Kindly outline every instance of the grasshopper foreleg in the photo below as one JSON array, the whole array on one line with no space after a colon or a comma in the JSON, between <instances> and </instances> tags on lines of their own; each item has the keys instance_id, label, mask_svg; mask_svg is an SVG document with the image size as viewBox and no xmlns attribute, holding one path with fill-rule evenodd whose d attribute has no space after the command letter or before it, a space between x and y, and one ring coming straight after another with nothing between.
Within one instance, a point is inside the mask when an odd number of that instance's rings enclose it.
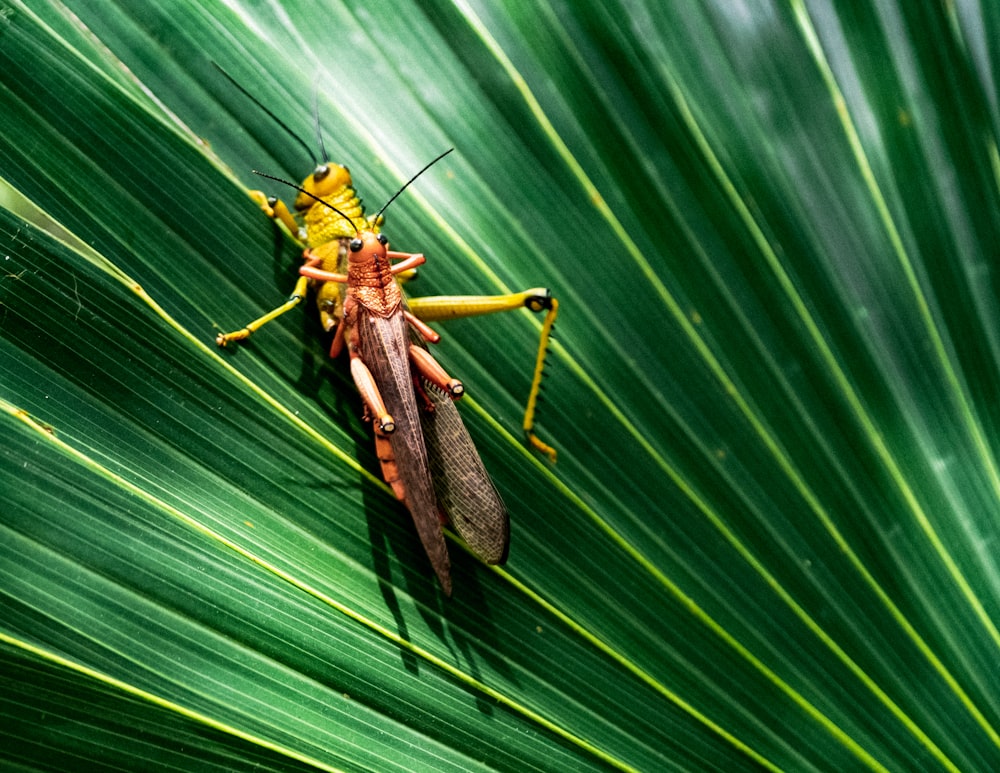
<instances>
[{"instance_id":1,"label":"grasshopper foreleg","mask_svg":"<svg viewBox=\"0 0 1000 773\"><path fill-rule=\"evenodd\" d=\"M273 196L269 196L258 190L253 190L248 193L252 200L256 202L261 209L270 219L282 223L291 235L298 239L304 235L300 232L300 228L293 215L283 201Z\"/></svg>"},{"instance_id":2,"label":"grasshopper foreleg","mask_svg":"<svg viewBox=\"0 0 1000 773\"><path fill-rule=\"evenodd\" d=\"M404 309L404 315L407 321L420 335L424 340L430 343L438 343L440 340L440 335L409 311Z\"/></svg>"}]
</instances>

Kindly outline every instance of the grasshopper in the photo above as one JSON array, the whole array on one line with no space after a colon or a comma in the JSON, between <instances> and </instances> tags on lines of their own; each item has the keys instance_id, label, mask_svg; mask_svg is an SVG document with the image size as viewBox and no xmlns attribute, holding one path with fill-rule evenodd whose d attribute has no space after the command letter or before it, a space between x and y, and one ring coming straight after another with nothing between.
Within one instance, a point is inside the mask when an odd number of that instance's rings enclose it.
<instances>
[{"instance_id":1,"label":"grasshopper","mask_svg":"<svg viewBox=\"0 0 1000 773\"><path fill-rule=\"evenodd\" d=\"M447 153L435 159L404 185L374 217L366 218L347 167L321 162L299 187L272 177L299 190L294 206L298 220L283 202L255 191L251 194L265 212L307 245L298 281L288 301L242 328L216 337L220 346L245 339L262 326L300 304L312 286L322 326L332 334L330 356L335 357L347 348L352 376L374 427L376 448L384 479L410 511L421 540L446 595L451 593L450 562L441 524L450 522L472 551L487 564L503 564L509 551L509 516L453 403L465 392L461 382L449 376L426 349L441 338L425 321L500 312L525 306L535 311L547 310L524 426L529 443L554 461L556 452L533 435L533 415L549 336L559 304L544 287L502 296L405 299L398 283L426 260L423 255L389 251L387 238L379 231L385 210L418 176ZM277 121L278 119L238 85L234 84Z\"/></svg>"}]
</instances>

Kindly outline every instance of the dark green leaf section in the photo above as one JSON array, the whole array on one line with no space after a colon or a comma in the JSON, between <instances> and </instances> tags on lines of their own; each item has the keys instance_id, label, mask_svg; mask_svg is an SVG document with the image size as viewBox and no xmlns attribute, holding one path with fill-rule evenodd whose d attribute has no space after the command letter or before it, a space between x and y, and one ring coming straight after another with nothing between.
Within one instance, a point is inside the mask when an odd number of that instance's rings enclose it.
<instances>
[{"instance_id":1,"label":"dark green leaf section","mask_svg":"<svg viewBox=\"0 0 1000 773\"><path fill-rule=\"evenodd\" d=\"M109 697L140 725L161 710L128 689L166 701L208 766L229 755L273 764L265 745L348 770L585 769L989 770L996 767L1000 705L992 673L1000 640L996 559L998 320L995 255L998 239L995 11L970 4L682 3L398 3L388 5L151 3L77 10L85 31L55 7L41 10L62 41L19 5L0 34L0 174L96 250L92 256L61 250L12 217L0 222L0 398L52 427L53 435L5 418L0 553L6 638L112 678L117 688L10 648L7 662ZM405 513L379 485L357 398L307 312L287 314L237 350L215 353L211 340L279 303L294 283L296 256L220 165L255 187L251 167L300 179L313 162L210 66L219 62L315 147L311 100L314 81L330 159L349 164L372 210L441 149L458 148L388 210L392 245L429 256L414 293L489 293L547 284L563 304L539 430L561 450L555 469L533 459L515 441L537 331L527 313L450 324L437 354L492 420L467 406L462 411L513 517L510 575L492 573L456 554L456 599L440 600ZM70 716L68 725L100 747L109 727ZM117 56L173 115L169 118L116 64ZM16 731L26 760L40 741L23 722ZM52 695L42 691L23 704L42 711Z\"/></svg>"},{"instance_id":2,"label":"dark green leaf section","mask_svg":"<svg viewBox=\"0 0 1000 773\"><path fill-rule=\"evenodd\" d=\"M229 771L249 765L260 771L288 772L316 770L315 766L296 762L216 729L194 723L172 711L124 695L93 680L5 646L0 652L0 715L4 723L4 756L9 769L48 771L86 770L95 772L152 769L200 771Z\"/></svg>"}]
</instances>

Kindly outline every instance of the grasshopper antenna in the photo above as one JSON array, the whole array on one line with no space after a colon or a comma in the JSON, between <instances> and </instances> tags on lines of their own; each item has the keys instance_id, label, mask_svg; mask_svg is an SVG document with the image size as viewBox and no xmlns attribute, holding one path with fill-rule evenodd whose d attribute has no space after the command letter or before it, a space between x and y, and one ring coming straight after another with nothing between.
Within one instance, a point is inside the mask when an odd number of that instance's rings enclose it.
<instances>
[{"instance_id":1,"label":"grasshopper antenna","mask_svg":"<svg viewBox=\"0 0 1000 773\"><path fill-rule=\"evenodd\" d=\"M297 141L306 152L308 156L312 159L314 166L319 167L320 163L317 159L315 154L304 140L273 112L238 82L225 70L220 65L213 61L211 64L238 90L242 93L267 115L279 125L290 137Z\"/></svg>"},{"instance_id":2,"label":"grasshopper antenna","mask_svg":"<svg viewBox=\"0 0 1000 773\"><path fill-rule=\"evenodd\" d=\"M319 203L324 205L339 215L353 226L357 234L360 235L360 230L351 218L324 200L294 183L279 177L255 170L251 170L254 174L283 184L293 188L303 194Z\"/></svg>"},{"instance_id":3,"label":"grasshopper antenna","mask_svg":"<svg viewBox=\"0 0 1000 773\"><path fill-rule=\"evenodd\" d=\"M319 73L316 74L313 85L313 115L316 138L323 158L323 164L329 160L329 156L325 147L319 113L318 93L319 83Z\"/></svg>"},{"instance_id":4,"label":"grasshopper antenna","mask_svg":"<svg viewBox=\"0 0 1000 773\"><path fill-rule=\"evenodd\" d=\"M454 148L450 148L442 153L430 162L406 182L386 203L377 214L372 222L379 222L384 212L391 203L412 183L433 165L454 150Z\"/></svg>"}]
</instances>

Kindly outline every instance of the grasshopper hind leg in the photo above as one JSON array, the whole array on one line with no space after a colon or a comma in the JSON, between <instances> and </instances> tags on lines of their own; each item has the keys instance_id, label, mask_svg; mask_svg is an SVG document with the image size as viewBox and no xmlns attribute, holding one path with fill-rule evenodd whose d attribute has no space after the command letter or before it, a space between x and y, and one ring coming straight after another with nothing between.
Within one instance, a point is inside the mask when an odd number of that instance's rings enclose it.
<instances>
[{"instance_id":1,"label":"grasshopper hind leg","mask_svg":"<svg viewBox=\"0 0 1000 773\"><path fill-rule=\"evenodd\" d=\"M376 426L374 426L376 455L380 464L383 479L388 484L399 501L406 505L406 492L397 467L390 437Z\"/></svg>"},{"instance_id":2,"label":"grasshopper hind leg","mask_svg":"<svg viewBox=\"0 0 1000 773\"><path fill-rule=\"evenodd\" d=\"M411 313L424 322L439 321L498 313L526 308L535 313L546 312L541 331L533 375L522 424L526 439L529 445L555 463L557 456L556 449L540 440L534 432L535 414L541 387L541 382L552 331L558 312L558 302L548 289L540 287L500 296L438 296L406 299Z\"/></svg>"}]
</instances>

